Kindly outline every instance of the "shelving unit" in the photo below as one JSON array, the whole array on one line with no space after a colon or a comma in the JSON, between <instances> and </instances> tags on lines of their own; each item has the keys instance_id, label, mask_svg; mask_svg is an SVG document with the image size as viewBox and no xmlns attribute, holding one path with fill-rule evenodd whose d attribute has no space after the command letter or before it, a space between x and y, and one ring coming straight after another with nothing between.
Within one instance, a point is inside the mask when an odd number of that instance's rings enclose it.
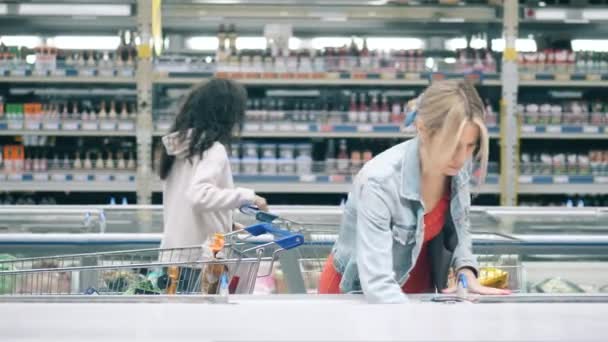
<instances>
[{"instance_id":1,"label":"shelving unit","mask_svg":"<svg viewBox=\"0 0 608 342\"><path fill-rule=\"evenodd\" d=\"M139 204L151 203L151 194L160 190L153 171L152 148L156 139L163 135L164 129L157 127L153 115L158 87L186 87L203 82L214 76L234 78L256 93L263 89L277 89L289 87L300 89L317 87L327 89L412 89L421 90L434 80L446 78L468 78L477 81L481 91L502 92L500 127L490 127L490 137L500 146L501 176L482 187L480 194L501 194L500 204L516 205L518 194L601 194L606 187L602 181L583 182L576 178L551 182L533 182L519 176L520 140L532 141L571 140L608 141L608 126L578 125L521 125L516 121L518 92L541 89L581 89L588 90L608 88L608 73L568 71L538 72L518 69L515 51L515 38L550 25L540 20L522 16L522 9L531 7L512 0L505 0L502 7L479 5L448 6L440 5L377 6L363 5L358 6L320 5L299 1L286 5L263 5L253 2L244 7L221 4L202 4L195 2L167 2L161 6L165 35L169 40L168 52L183 51L183 38L195 32L214 33L220 23L236 22L244 35L259 35L266 22L290 23L299 36L312 37L320 32L329 35L374 35L403 36L404 32L416 36L437 36L426 41L429 46L436 47L445 38L464 34L469 38L477 32L487 32L489 37L505 37L506 54L499 74L469 74L446 72L334 72L305 74L240 72L169 72L158 70L147 44L140 45L134 76L84 76L80 75L22 76L0 71L0 85L67 85L87 87L94 85L113 87L121 85L136 88L137 118L134 131L32 130L18 130L0 126L0 136L91 137L115 137L134 138L137 144L137 171L132 182L121 184L115 182L86 185L71 183L62 188L59 184L24 182L24 186L7 182L6 191L94 191L136 191ZM295 139L321 141L328 139L407 139L414 136L412 132L405 131L398 125L373 125L365 124L341 125L301 124L299 128L291 130L244 130L241 138L279 142ZM264 193L345 193L349 183L287 181L279 178L272 180L249 179L244 181L237 178L237 183L246 185ZM103 32L122 28L137 29L139 37L152 37L152 9L149 0L130 1L134 14L126 18L113 18L105 23L97 17L89 30ZM42 20L36 27L56 32L68 32L76 24L73 19L59 17ZM577 36L585 33L585 25L577 25ZM551 26L550 31L562 32L568 28ZM333 17L345 19L338 25L331 21ZM181 41L181 45L173 46L174 41ZM202 23L200 17L210 18ZM13 28L4 32L15 32Z\"/></svg>"}]
</instances>

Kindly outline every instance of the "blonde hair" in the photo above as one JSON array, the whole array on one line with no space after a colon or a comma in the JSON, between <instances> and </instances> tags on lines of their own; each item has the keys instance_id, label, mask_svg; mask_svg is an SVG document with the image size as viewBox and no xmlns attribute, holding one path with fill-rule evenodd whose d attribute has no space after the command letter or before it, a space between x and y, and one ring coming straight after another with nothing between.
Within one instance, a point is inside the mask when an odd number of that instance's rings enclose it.
<instances>
[{"instance_id":1,"label":"blonde hair","mask_svg":"<svg viewBox=\"0 0 608 342\"><path fill-rule=\"evenodd\" d=\"M449 80L432 83L417 99L409 103L416 112L416 119L421 121L435 148L430 152L442 161L447 161L452 157L462 134L467 123L473 123L479 127L479 142L478 151L475 157L480 167L479 184L484 182L487 169L489 150L489 138L487 129L485 125L485 112L484 105L475 88L470 82L464 81Z\"/></svg>"}]
</instances>

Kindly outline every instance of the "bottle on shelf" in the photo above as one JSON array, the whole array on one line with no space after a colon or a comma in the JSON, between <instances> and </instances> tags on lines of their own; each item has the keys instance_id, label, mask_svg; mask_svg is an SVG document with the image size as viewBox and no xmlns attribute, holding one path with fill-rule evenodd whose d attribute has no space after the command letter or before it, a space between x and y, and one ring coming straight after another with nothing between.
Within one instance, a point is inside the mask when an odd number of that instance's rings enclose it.
<instances>
[{"instance_id":1,"label":"bottle on shelf","mask_svg":"<svg viewBox=\"0 0 608 342\"><path fill-rule=\"evenodd\" d=\"M86 152L85 157L85 159L83 163L83 168L86 170L91 170L93 169L93 165L92 161L90 157L90 152Z\"/></svg>"},{"instance_id":2,"label":"bottle on shelf","mask_svg":"<svg viewBox=\"0 0 608 342\"><path fill-rule=\"evenodd\" d=\"M357 97L356 93L352 93L350 97L350 102L349 106L348 117L349 123L356 123L358 120L358 114Z\"/></svg>"},{"instance_id":3,"label":"bottle on shelf","mask_svg":"<svg viewBox=\"0 0 608 342\"><path fill-rule=\"evenodd\" d=\"M98 152L97 155L97 159L95 163L95 169L101 170L105 168L104 162L102 157L102 153L100 152Z\"/></svg>"},{"instance_id":4,"label":"bottle on shelf","mask_svg":"<svg viewBox=\"0 0 608 342\"><path fill-rule=\"evenodd\" d=\"M127 104L126 102L123 102L120 114L120 119L123 120L128 120L129 118L129 114Z\"/></svg>"},{"instance_id":5,"label":"bottle on shelf","mask_svg":"<svg viewBox=\"0 0 608 342\"><path fill-rule=\"evenodd\" d=\"M380 123L380 109L378 105L377 96L372 94L371 98L371 102L369 114L369 120L372 124L376 124Z\"/></svg>"},{"instance_id":6,"label":"bottle on shelf","mask_svg":"<svg viewBox=\"0 0 608 342\"><path fill-rule=\"evenodd\" d=\"M127 169L131 170L135 170L136 169L136 165L132 151L130 154L129 152L129 158L127 162Z\"/></svg>"},{"instance_id":7,"label":"bottle on shelf","mask_svg":"<svg viewBox=\"0 0 608 342\"><path fill-rule=\"evenodd\" d=\"M65 170L70 170L71 168L71 164L69 158L70 157L66 154L64 154L64 159L62 165L62 169Z\"/></svg>"},{"instance_id":8,"label":"bottle on shelf","mask_svg":"<svg viewBox=\"0 0 608 342\"><path fill-rule=\"evenodd\" d=\"M112 152L108 152L107 158L105 162L105 169L111 170L115 169L115 163L113 157Z\"/></svg>"},{"instance_id":9,"label":"bottle on shelf","mask_svg":"<svg viewBox=\"0 0 608 342\"><path fill-rule=\"evenodd\" d=\"M74 159L73 167L75 170L79 170L83 169L83 163L81 159L80 158L80 153L76 151Z\"/></svg>"},{"instance_id":10,"label":"bottle on shelf","mask_svg":"<svg viewBox=\"0 0 608 342\"><path fill-rule=\"evenodd\" d=\"M327 145L326 154L325 152L326 173L331 174L335 172L337 165L336 166L337 159L336 161L335 147L335 143L333 139L329 139Z\"/></svg>"},{"instance_id":11,"label":"bottle on shelf","mask_svg":"<svg viewBox=\"0 0 608 342\"><path fill-rule=\"evenodd\" d=\"M98 113L98 116L100 120L106 120L108 117L108 113L106 109L106 104L105 100L103 100L100 105L100 109Z\"/></svg>"},{"instance_id":12,"label":"bottle on shelf","mask_svg":"<svg viewBox=\"0 0 608 342\"><path fill-rule=\"evenodd\" d=\"M358 122L361 123L367 123L369 119L368 107L367 109L365 94L360 92L359 97L358 118Z\"/></svg>"},{"instance_id":13,"label":"bottle on shelf","mask_svg":"<svg viewBox=\"0 0 608 342\"><path fill-rule=\"evenodd\" d=\"M124 154L122 151L118 151L120 152L117 152L117 169L119 170L123 170L127 169L125 157L124 159Z\"/></svg>"},{"instance_id":14,"label":"bottle on shelf","mask_svg":"<svg viewBox=\"0 0 608 342\"><path fill-rule=\"evenodd\" d=\"M380 109L380 113L379 117L380 119L380 123L384 124L388 124L390 120L390 113L389 108L388 99L386 95L382 95L382 101Z\"/></svg>"},{"instance_id":15,"label":"bottle on shelf","mask_svg":"<svg viewBox=\"0 0 608 342\"><path fill-rule=\"evenodd\" d=\"M117 118L116 105L115 101L113 99L110 103L110 109L108 115L108 116L111 120L115 120Z\"/></svg>"},{"instance_id":16,"label":"bottle on shelf","mask_svg":"<svg viewBox=\"0 0 608 342\"><path fill-rule=\"evenodd\" d=\"M348 153L347 143L345 139L341 139L339 145L339 150L337 158L337 170L341 173L345 173L349 170L350 164Z\"/></svg>"}]
</instances>

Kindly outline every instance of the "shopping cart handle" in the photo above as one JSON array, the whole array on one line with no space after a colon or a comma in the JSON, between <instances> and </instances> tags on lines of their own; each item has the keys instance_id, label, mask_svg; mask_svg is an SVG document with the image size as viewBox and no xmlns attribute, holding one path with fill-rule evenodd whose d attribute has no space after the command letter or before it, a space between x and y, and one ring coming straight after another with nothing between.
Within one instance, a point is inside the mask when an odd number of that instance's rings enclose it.
<instances>
[{"instance_id":1,"label":"shopping cart handle","mask_svg":"<svg viewBox=\"0 0 608 342\"><path fill-rule=\"evenodd\" d=\"M247 232L254 236L257 236L265 234L272 234L275 238L274 243L285 249L289 249L297 247L304 243L304 238L302 234L296 233L278 228L269 223L260 223L244 228Z\"/></svg>"},{"instance_id":2,"label":"shopping cart handle","mask_svg":"<svg viewBox=\"0 0 608 342\"><path fill-rule=\"evenodd\" d=\"M257 221L270 223L274 221L279 218L279 216L271 213L261 211L257 206L249 205L251 206L244 206L240 208L240 211L245 214L252 216L254 216Z\"/></svg>"}]
</instances>

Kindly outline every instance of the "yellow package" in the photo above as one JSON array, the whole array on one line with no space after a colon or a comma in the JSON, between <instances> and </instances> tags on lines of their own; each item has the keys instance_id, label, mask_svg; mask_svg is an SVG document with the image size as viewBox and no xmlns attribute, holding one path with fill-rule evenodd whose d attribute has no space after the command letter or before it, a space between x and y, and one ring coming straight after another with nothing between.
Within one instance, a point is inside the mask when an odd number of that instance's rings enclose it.
<instances>
[{"instance_id":1,"label":"yellow package","mask_svg":"<svg viewBox=\"0 0 608 342\"><path fill-rule=\"evenodd\" d=\"M497 268L491 267L482 267L479 272L479 281L481 285L495 288L504 289L508 288L509 278L509 274L505 271Z\"/></svg>"}]
</instances>

